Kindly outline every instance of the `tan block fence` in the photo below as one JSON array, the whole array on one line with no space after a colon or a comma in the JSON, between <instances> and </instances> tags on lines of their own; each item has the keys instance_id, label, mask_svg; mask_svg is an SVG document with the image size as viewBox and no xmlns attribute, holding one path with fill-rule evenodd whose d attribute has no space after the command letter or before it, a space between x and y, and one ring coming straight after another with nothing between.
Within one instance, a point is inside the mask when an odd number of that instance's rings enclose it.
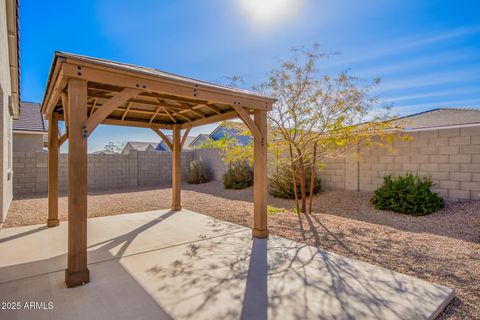
<instances>
[{"instance_id":1,"label":"tan block fence","mask_svg":"<svg viewBox=\"0 0 480 320\"><path fill-rule=\"evenodd\" d=\"M393 152L384 148L360 148L361 157L349 156L327 162L320 174L323 188L328 189L363 191L373 191L383 183L383 177L389 174L398 175L410 172L431 177L436 184L434 190L446 198L455 199L480 199L480 126L459 128L410 132L411 141L403 141L396 139ZM171 152L138 152L134 151L127 155L88 154L88 182L90 190L103 190L145 186L152 186L171 183ZM47 193L47 152L31 153L18 152L13 154L14 184L14 197ZM202 159L215 180L220 180L227 167L221 160L217 150L194 150L182 152L182 177L185 178L189 162L193 159ZM67 154L61 154L59 160L60 164L59 181L60 191L66 192L67 182Z\"/></svg>"},{"instance_id":2,"label":"tan block fence","mask_svg":"<svg viewBox=\"0 0 480 320\"><path fill-rule=\"evenodd\" d=\"M381 186L385 175L399 175L407 173L418 173L419 175L431 177L435 183L434 190L446 198L455 199L480 199L480 126L469 127L409 132L411 140L407 141L396 139L393 145L393 152L384 148L360 148L360 157L350 156L341 159L337 159L327 162L326 167L321 173L323 187L327 189L342 189L358 191L372 191Z\"/></svg>"},{"instance_id":3,"label":"tan block fence","mask_svg":"<svg viewBox=\"0 0 480 320\"><path fill-rule=\"evenodd\" d=\"M109 190L133 187L162 185L171 183L171 165L172 161L170 152L141 152L133 151L126 155L118 154L88 154L88 190ZM13 184L15 197L47 193L47 174L48 152L14 152L13 159L14 180ZM189 163L194 159L204 159L207 167L213 174L215 179L221 179L225 166L215 150L196 150L182 152L182 178L185 179ZM67 192L67 154L60 154L59 161L59 192Z\"/></svg>"}]
</instances>

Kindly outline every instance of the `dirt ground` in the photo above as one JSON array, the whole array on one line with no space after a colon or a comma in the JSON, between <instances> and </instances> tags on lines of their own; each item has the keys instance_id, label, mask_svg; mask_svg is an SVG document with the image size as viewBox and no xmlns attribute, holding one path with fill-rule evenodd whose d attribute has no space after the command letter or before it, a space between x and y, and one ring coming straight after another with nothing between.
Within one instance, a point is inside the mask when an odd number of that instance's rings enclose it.
<instances>
[{"instance_id":1,"label":"dirt ground","mask_svg":"<svg viewBox=\"0 0 480 320\"><path fill-rule=\"evenodd\" d=\"M445 208L429 216L415 217L374 209L369 202L371 193L325 191L314 197L314 213L310 215L292 213L293 201L273 198L269 199L269 205L286 210L269 216L269 228L271 233L364 261L455 289L456 297L439 317L439 319L480 319L480 201L447 202ZM185 208L220 219L247 226L252 225L252 189L236 190L225 190L219 181L200 185L184 185L182 201ZM170 207L170 187L162 187L104 192L93 192L89 194L88 203L89 217L139 212ZM13 200L4 228L33 224L45 223L47 212L47 200L45 196ZM67 220L67 199L64 195L59 201L59 215L61 220Z\"/></svg>"}]
</instances>

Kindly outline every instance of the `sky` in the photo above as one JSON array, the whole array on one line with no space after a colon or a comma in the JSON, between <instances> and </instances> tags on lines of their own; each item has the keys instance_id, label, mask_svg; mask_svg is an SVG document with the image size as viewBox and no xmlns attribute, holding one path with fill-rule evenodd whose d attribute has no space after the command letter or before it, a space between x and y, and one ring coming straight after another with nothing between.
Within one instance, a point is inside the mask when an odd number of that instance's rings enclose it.
<instances>
[{"instance_id":1,"label":"sky","mask_svg":"<svg viewBox=\"0 0 480 320\"><path fill-rule=\"evenodd\" d=\"M64 51L145 66L216 83L226 83L231 76L242 76L246 88L264 81L269 71L277 67L280 61L291 57L291 47L308 46L317 43L327 52L341 52L339 56L331 57L321 62L321 70L329 75L348 69L351 74L367 80L380 77L382 82L375 90L384 103L392 105L395 113L405 115L440 107L457 107L480 108L480 1L418 0L393 1L389 0L191 0L149 0L145 1L99 0L65 1L60 4L56 1L21 0L20 8L21 97L23 101L41 102L53 56L55 51ZM97 128L89 139L88 146L89 152L100 150L109 142L136 141L158 142L159 138L151 130L101 125ZM192 129L190 134L211 133L215 124Z\"/></svg>"}]
</instances>

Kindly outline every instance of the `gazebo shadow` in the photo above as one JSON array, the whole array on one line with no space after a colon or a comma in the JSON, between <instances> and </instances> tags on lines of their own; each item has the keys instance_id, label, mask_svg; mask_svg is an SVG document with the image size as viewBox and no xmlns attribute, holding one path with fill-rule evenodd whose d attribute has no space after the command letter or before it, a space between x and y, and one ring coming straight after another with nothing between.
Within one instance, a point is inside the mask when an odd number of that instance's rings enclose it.
<instances>
[{"instance_id":1,"label":"gazebo shadow","mask_svg":"<svg viewBox=\"0 0 480 320\"><path fill-rule=\"evenodd\" d=\"M88 253L89 258L90 282L83 286L67 289L64 280L64 269L66 265L67 256L65 253L45 259L1 267L0 274L4 276L9 274L11 279L0 281L0 296L11 301L51 301L55 304L52 310L0 310L0 317L24 319L40 316L39 313L49 314L48 317L65 318L86 318L89 314L92 318L133 319L139 316L139 312L146 319L172 320L171 316L132 275L122 264L120 260L125 255L126 251L137 236L173 215L174 211L169 211L161 216L153 219L125 234L90 245ZM5 242L44 230L45 226L21 234L17 237L9 237L0 242ZM83 311L80 312L69 304L64 304L60 301L68 301L74 299L76 306L80 306ZM104 296L100 298L93 292L103 292ZM112 249L119 247L116 253L112 253ZM33 291L27 288L32 286L36 287ZM106 304L112 307L105 308ZM101 303L95 300L100 299Z\"/></svg>"}]
</instances>

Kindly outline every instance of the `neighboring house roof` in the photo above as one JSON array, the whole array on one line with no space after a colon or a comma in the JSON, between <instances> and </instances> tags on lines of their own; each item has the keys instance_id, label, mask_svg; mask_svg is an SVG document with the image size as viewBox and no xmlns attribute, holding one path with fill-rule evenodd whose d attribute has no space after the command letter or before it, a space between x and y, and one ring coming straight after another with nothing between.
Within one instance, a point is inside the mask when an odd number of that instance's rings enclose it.
<instances>
[{"instance_id":1,"label":"neighboring house roof","mask_svg":"<svg viewBox=\"0 0 480 320\"><path fill-rule=\"evenodd\" d=\"M233 121L223 121L210 133L209 137L211 138L220 130L224 128L232 129L235 131L242 132L246 130L248 130L248 128L243 122Z\"/></svg>"},{"instance_id":2,"label":"neighboring house roof","mask_svg":"<svg viewBox=\"0 0 480 320\"><path fill-rule=\"evenodd\" d=\"M146 151L151 148L155 149L158 144L159 143L149 142L142 142L128 141L125 146L125 148L130 145L131 149L139 151Z\"/></svg>"},{"instance_id":3,"label":"neighboring house roof","mask_svg":"<svg viewBox=\"0 0 480 320\"><path fill-rule=\"evenodd\" d=\"M429 129L445 127L465 126L472 125L480 125L480 109L454 108L438 108L402 117L395 120L392 122L396 125L402 126L406 130L410 130Z\"/></svg>"},{"instance_id":4,"label":"neighboring house roof","mask_svg":"<svg viewBox=\"0 0 480 320\"><path fill-rule=\"evenodd\" d=\"M33 133L38 132L44 133L48 131L48 128L44 120L40 111L40 103L22 102L20 104L20 115L18 119L13 119L13 131L28 131Z\"/></svg>"},{"instance_id":5,"label":"neighboring house roof","mask_svg":"<svg viewBox=\"0 0 480 320\"><path fill-rule=\"evenodd\" d=\"M90 153L93 154L118 154L114 152L113 151L105 150L99 150L101 151L97 151Z\"/></svg>"},{"instance_id":6,"label":"neighboring house roof","mask_svg":"<svg viewBox=\"0 0 480 320\"><path fill-rule=\"evenodd\" d=\"M225 137L225 136L234 137L237 139L239 144L246 145L251 142L252 136L250 135L244 135L243 132L249 132L248 128L243 122L233 121L223 121L218 127L213 130L209 136L209 138L214 140L218 140Z\"/></svg>"},{"instance_id":7,"label":"neighboring house roof","mask_svg":"<svg viewBox=\"0 0 480 320\"><path fill-rule=\"evenodd\" d=\"M196 136L187 136L185 143L183 147L183 150L190 150L192 146L191 145L193 141L198 137ZM156 146L155 150L160 151L170 151L170 150L163 140ZM167 135L167 136L171 143L172 142L173 142L172 137L171 135Z\"/></svg>"},{"instance_id":8,"label":"neighboring house roof","mask_svg":"<svg viewBox=\"0 0 480 320\"><path fill-rule=\"evenodd\" d=\"M188 145L189 148L192 148L201 145L203 142L208 140L209 138L210 140L210 136L206 134L200 134L194 138Z\"/></svg>"}]
</instances>

